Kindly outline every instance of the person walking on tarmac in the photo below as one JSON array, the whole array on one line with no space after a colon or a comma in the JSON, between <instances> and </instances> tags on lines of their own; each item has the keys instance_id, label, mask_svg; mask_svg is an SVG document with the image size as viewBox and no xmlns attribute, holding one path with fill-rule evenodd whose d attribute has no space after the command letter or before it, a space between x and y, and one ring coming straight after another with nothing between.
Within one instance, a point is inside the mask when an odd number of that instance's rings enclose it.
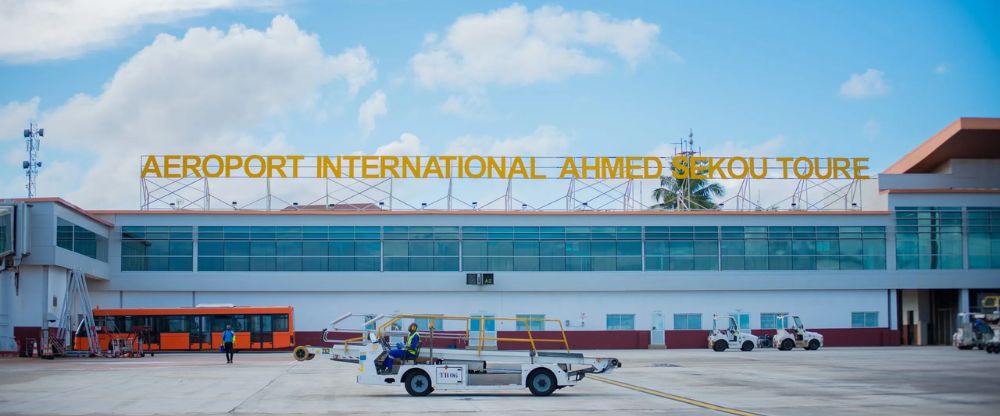
<instances>
[{"instance_id":1,"label":"person walking on tarmac","mask_svg":"<svg viewBox=\"0 0 1000 416\"><path fill-rule=\"evenodd\" d=\"M396 348L389 351L384 363L386 373L391 373L393 365L394 358L399 358L402 360L413 359L417 356L420 344L420 338L417 332L418 327L416 323L411 323L408 328L409 332L405 339L405 343L397 343Z\"/></svg>"},{"instance_id":2,"label":"person walking on tarmac","mask_svg":"<svg viewBox=\"0 0 1000 416\"><path fill-rule=\"evenodd\" d=\"M222 335L222 339L224 346L225 355L226 355L227 364L233 363L233 358L234 352L233 347L235 340L235 334L232 330L231 325L226 325L226 328Z\"/></svg>"}]
</instances>

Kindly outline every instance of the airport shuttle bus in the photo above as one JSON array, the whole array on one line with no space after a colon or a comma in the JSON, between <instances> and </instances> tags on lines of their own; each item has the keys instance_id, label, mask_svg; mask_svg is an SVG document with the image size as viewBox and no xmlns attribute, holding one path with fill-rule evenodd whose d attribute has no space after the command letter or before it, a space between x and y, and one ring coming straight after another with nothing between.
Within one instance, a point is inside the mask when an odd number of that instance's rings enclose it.
<instances>
[{"instance_id":1,"label":"airport shuttle bus","mask_svg":"<svg viewBox=\"0 0 1000 416\"><path fill-rule=\"evenodd\" d=\"M156 308L94 309L93 313L97 329L99 345L103 349L108 349L112 339L131 339L134 344L142 338L142 348L146 351L183 351L218 350L222 344L222 334L227 325L231 325L235 335L234 349L245 350L278 350L294 348L293 308L289 306L277 307L251 307L224 305L211 305L185 308ZM87 350L86 332L81 327L76 333L74 348L78 350Z\"/></svg>"}]
</instances>

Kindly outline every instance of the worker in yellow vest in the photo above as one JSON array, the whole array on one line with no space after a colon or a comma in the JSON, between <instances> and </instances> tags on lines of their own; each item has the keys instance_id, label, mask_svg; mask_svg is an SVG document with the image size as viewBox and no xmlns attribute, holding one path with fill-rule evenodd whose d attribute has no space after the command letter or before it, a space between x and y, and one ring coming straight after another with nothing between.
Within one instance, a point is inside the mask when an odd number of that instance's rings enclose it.
<instances>
[{"instance_id":1,"label":"worker in yellow vest","mask_svg":"<svg viewBox=\"0 0 1000 416\"><path fill-rule=\"evenodd\" d=\"M417 332L418 327L416 323L411 323L408 328L409 332L405 339L405 343L397 343L396 348L389 351L384 363L386 373L390 373L392 370L394 358L399 358L402 360L413 359L417 357L420 345L420 338Z\"/></svg>"}]
</instances>

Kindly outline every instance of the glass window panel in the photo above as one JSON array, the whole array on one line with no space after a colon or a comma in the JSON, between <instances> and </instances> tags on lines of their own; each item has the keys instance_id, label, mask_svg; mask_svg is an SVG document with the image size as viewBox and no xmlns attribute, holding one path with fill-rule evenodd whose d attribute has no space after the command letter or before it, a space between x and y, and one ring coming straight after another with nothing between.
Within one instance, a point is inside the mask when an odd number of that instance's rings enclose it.
<instances>
[{"instance_id":1,"label":"glass window panel","mask_svg":"<svg viewBox=\"0 0 1000 416\"><path fill-rule=\"evenodd\" d=\"M593 271L612 271L617 270L616 257L593 257L591 261L591 266Z\"/></svg>"},{"instance_id":2,"label":"glass window panel","mask_svg":"<svg viewBox=\"0 0 1000 416\"><path fill-rule=\"evenodd\" d=\"M224 254L224 243L220 241L199 241L198 245L198 249L199 255L205 255L220 256Z\"/></svg>"},{"instance_id":3,"label":"glass window panel","mask_svg":"<svg viewBox=\"0 0 1000 416\"><path fill-rule=\"evenodd\" d=\"M590 256L590 241L566 241L566 256Z\"/></svg>"},{"instance_id":4,"label":"glass window panel","mask_svg":"<svg viewBox=\"0 0 1000 416\"><path fill-rule=\"evenodd\" d=\"M590 271L590 257L566 257L566 271Z\"/></svg>"},{"instance_id":5,"label":"glass window panel","mask_svg":"<svg viewBox=\"0 0 1000 416\"><path fill-rule=\"evenodd\" d=\"M386 257L393 256L408 256L408 241L385 241L383 244L384 250L384 254Z\"/></svg>"},{"instance_id":6,"label":"glass window panel","mask_svg":"<svg viewBox=\"0 0 1000 416\"><path fill-rule=\"evenodd\" d=\"M324 257L328 255L328 243L325 241L302 241L302 255L307 256L324 256ZM322 269L325 270L325 267Z\"/></svg>"},{"instance_id":7,"label":"glass window panel","mask_svg":"<svg viewBox=\"0 0 1000 416\"><path fill-rule=\"evenodd\" d=\"M485 241L462 241L462 252L463 256L484 256L487 254Z\"/></svg>"},{"instance_id":8,"label":"glass window panel","mask_svg":"<svg viewBox=\"0 0 1000 416\"><path fill-rule=\"evenodd\" d=\"M596 256L612 256L616 255L616 241L591 241L591 255Z\"/></svg>"},{"instance_id":9,"label":"glass window panel","mask_svg":"<svg viewBox=\"0 0 1000 416\"><path fill-rule=\"evenodd\" d=\"M223 257L199 257L198 262L198 271L224 271L224 266Z\"/></svg>"},{"instance_id":10,"label":"glass window panel","mask_svg":"<svg viewBox=\"0 0 1000 416\"><path fill-rule=\"evenodd\" d=\"M458 257L433 257L435 271L459 271L459 262Z\"/></svg>"},{"instance_id":11,"label":"glass window panel","mask_svg":"<svg viewBox=\"0 0 1000 416\"><path fill-rule=\"evenodd\" d=\"M277 256L302 256L302 241L298 240L290 240L286 241L278 240L276 243Z\"/></svg>"},{"instance_id":12,"label":"glass window panel","mask_svg":"<svg viewBox=\"0 0 1000 416\"><path fill-rule=\"evenodd\" d=\"M249 257L234 256L230 256L224 257L224 267L225 271L249 271Z\"/></svg>"},{"instance_id":13,"label":"glass window panel","mask_svg":"<svg viewBox=\"0 0 1000 416\"><path fill-rule=\"evenodd\" d=\"M459 252L459 245L458 241L445 240L446 241L439 240L434 242L434 256L458 256Z\"/></svg>"},{"instance_id":14,"label":"glass window panel","mask_svg":"<svg viewBox=\"0 0 1000 416\"><path fill-rule=\"evenodd\" d=\"M169 241L169 251L170 255L175 256L188 256L190 257L193 253L193 243L190 241Z\"/></svg>"},{"instance_id":15,"label":"glass window panel","mask_svg":"<svg viewBox=\"0 0 1000 416\"><path fill-rule=\"evenodd\" d=\"M669 243L666 241L651 241L647 240L645 244L646 246L646 255L665 255L669 254ZM742 245L742 241L740 244Z\"/></svg>"},{"instance_id":16,"label":"glass window panel","mask_svg":"<svg viewBox=\"0 0 1000 416\"><path fill-rule=\"evenodd\" d=\"M409 257L409 271L434 271L434 258L430 257Z\"/></svg>"},{"instance_id":17,"label":"glass window panel","mask_svg":"<svg viewBox=\"0 0 1000 416\"><path fill-rule=\"evenodd\" d=\"M276 261L275 257L250 257L250 271L276 271Z\"/></svg>"},{"instance_id":18,"label":"glass window panel","mask_svg":"<svg viewBox=\"0 0 1000 416\"><path fill-rule=\"evenodd\" d=\"M487 246L487 252L489 256L513 256L513 241L488 241Z\"/></svg>"},{"instance_id":19,"label":"glass window panel","mask_svg":"<svg viewBox=\"0 0 1000 416\"><path fill-rule=\"evenodd\" d=\"M863 252L863 245L862 240L854 239L843 239L839 241L840 246L840 250L841 254L846 255L861 255Z\"/></svg>"},{"instance_id":20,"label":"glass window panel","mask_svg":"<svg viewBox=\"0 0 1000 416\"><path fill-rule=\"evenodd\" d=\"M432 256L434 249L434 241L409 241L409 246L408 256Z\"/></svg>"},{"instance_id":21,"label":"glass window panel","mask_svg":"<svg viewBox=\"0 0 1000 416\"><path fill-rule=\"evenodd\" d=\"M250 256L272 256L276 255L276 249L275 242L271 241L250 241Z\"/></svg>"},{"instance_id":22,"label":"glass window panel","mask_svg":"<svg viewBox=\"0 0 1000 416\"><path fill-rule=\"evenodd\" d=\"M327 270L333 271L378 270L377 264L374 269L364 269L358 266L357 266L362 259L370 259L367 258L337 257L329 257L327 260ZM377 257L373 259L377 261ZM304 261L304 268L305 266L305 259Z\"/></svg>"},{"instance_id":23,"label":"glass window panel","mask_svg":"<svg viewBox=\"0 0 1000 416\"><path fill-rule=\"evenodd\" d=\"M380 242L376 240L370 241L354 241L355 253L353 253L357 256L379 256L381 253L381 246Z\"/></svg>"},{"instance_id":24,"label":"glass window panel","mask_svg":"<svg viewBox=\"0 0 1000 416\"><path fill-rule=\"evenodd\" d=\"M302 257L302 271L324 271L328 270L328 257Z\"/></svg>"},{"instance_id":25,"label":"glass window panel","mask_svg":"<svg viewBox=\"0 0 1000 416\"><path fill-rule=\"evenodd\" d=\"M515 241L514 244L514 256L539 256L539 242L535 241Z\"/></svg>"},{"instance_id":26,"label":"glass window panel","mask_svg":"<svg viewBox=\"0 0 1000 416\"><path fill-rule=\"evenodd\" d=\"M481 257L463 256L462 261L462 267L464 271L483 271L487 270L486 265L486 257Z\"/></svg>"},{"instance_id":27,"label":"glass window panel","mask_svg":"<svg viewBox=\"0 0 1000 416\"><path fill-rule=\"evenodd\" d=\"M540 262L538 257L516 257L512 260L514 261L513 266L515 271L538 271L540 267Z\"/></svg>"},{"instance_id":28,"label":"glass window panel","mask_svg":"<svg viewBox=\"0 0 1000 416\"><path fill-rule=\"evenodd\" d=\"M513 257L488 257L487 259L488 270L493 271L511 271L513 268Z\"/></svg>"},{"instance_id":29,"label":"glass window panel","mask_svg":"<svg viewBox=\"0 0 1000 416\"><path fill-rule=\"evenodd\" d=\"M744 270L744 257L740 256L723 256L721 260L722 261L721 266L722 270Z\"/></svg>"},{"instance_id":30,"label":"glass window panel","mask_svg":"<svg viewBox=\"0 0 1000 416\"><path fill-rule=\"evenodd\" d=\"M249 241L226 241L224 244L225 254L227 257L232 256L249 256L250 252L249 249L250 245Z\"/></svg>"},{"instance_id":31,"label":"glass window panel","mask_svg":"<svg viewBox=\"0 0 1000 416\"><path fill-rule=\"evenodd\" d=\"M694 270L719 270L718 257L714 256L696 256L694 259Z\"/></svg>"},{"instance_id":32,"label":"glass window panel","mask_svg":"<svg viewBox=\"0 0 1000 416\"><path fill-rule=\"evenodd\" d=\"M699 255L717 255L719 251L718 241L695 241L694 244L694 254Z\"/></svg>"},{"instance_id":33,"label":"glass window panel","mask_svg":"<svg viewBox=\"0 0 1000 416\"><path fill-rule=\"evenodd\" d=\"M539 271L562 271L566 269L566 262L565 257L539 257Z\"/></svg>"}]
</instances>

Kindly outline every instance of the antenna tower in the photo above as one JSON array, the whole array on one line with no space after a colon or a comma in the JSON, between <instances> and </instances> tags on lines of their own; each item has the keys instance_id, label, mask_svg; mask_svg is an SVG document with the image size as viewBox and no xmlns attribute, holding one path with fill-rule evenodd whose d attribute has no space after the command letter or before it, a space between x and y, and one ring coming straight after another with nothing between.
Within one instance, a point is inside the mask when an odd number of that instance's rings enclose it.
<instances>
[{"instance_id":1,"label":"antenna tower","mask_svg":"<svg viewBox=\"0 0 1000 416\"><path fill-rule=\"evenodd\" d=\"M695 150L693 138L693 130L689 130L689 134L687 138L682 138L679 143L674 143L675 147L675 156L683 156L688 162L688 170L692 169L690 162L692 156L701 154L700 148ZM691 205L691 181L684 179L678 179L680 187L676 196L677 205L676 209L681 210L688 210L692 209Z\"/></svg>"},{"instance_id":2,"label":"antenna tower","mask_svg":"<svg viewBox=\"0 0 1000 416\"><path fill-rule=\"evenodd\" d=\"M25 171L27 182L26 188L28 192L28 198L34 197L36 193L36 180L39 168L42 166L42 162L38 160L38 153L40 146L41 139L44 135L44 129L38 127L37 123L30 123L28 128L23 131L26 144L26 149L28 153L28 160L22 161L22 167Z\"/></svg>"}]
</instances>

